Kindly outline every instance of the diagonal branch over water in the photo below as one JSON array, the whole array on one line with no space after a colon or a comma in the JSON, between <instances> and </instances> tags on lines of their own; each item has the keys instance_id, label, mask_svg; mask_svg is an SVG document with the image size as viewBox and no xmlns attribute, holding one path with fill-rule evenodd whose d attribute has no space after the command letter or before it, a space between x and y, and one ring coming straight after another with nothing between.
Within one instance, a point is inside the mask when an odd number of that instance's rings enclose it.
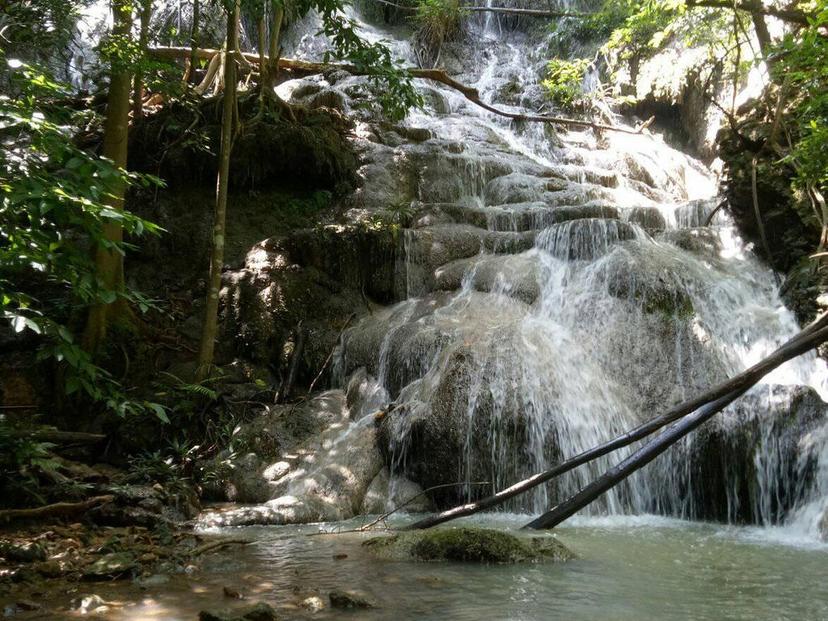
<instances>
[{"instance_id":1,"label":"diagonal branch over water","mask_svg":"<svg viewBox=\"0 0 828 621\"><path fill-rule=\"evenodd\" d=\"M711 416L739 397L771 371L788 361L816 347L828 339L828 313L825 313L769 356L741 373L694 398L678 404L665 413L605 443L588 450L543 472L534 475L493 495L475 502L461 505L410 524L407 529L424 529L501 505L508 500L582 465L646 437L662 428L699 410L695 416L701 419L698 424L705 421L704 414ZM586 504L579 503L588 497L595 498L612 486L607 486L607 475L618 474L617 470L641 454L636 453L570 499L560 513L567 511L567 517ZM531 527L542 527L541 523L532 522ZM569 512L574 505L581 505ZM599 494L594 494L600 488ZM655 457L657 452L648 461Z\"/></svg>"}]
</instances>

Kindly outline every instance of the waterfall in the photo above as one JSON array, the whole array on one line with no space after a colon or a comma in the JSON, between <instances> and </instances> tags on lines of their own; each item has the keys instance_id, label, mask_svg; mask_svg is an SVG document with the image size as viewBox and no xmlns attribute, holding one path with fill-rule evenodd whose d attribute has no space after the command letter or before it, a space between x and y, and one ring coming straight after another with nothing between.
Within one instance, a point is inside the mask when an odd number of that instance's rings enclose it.
<instances>
[{"instance_id":1,"label":"waterfall","mask_svg":"<svg viewBox=\"0 0 828 621\"><path fill-rule=\"evenodd\" d=\"M414 204L424 216L403 234L406 301L368 317L348 331L338 357L341 382L357 369L373 377L394 408L382 425L393 468L424 485L465 481L457 495L444 494L444 504L484 493L470 483L487 480L495 490L608 439L761 359L798 330L793 314L784 307L770 275L722 212L704 226L715 205L715 180L705 167L652 136L574 131L554 135L543 125L518 126L476 107L450 89L421 84L430 106L408 114L406 126L427 129L433 138L420 145L397 147L395 158L409 160L417 183ZM781 367L715 421L585 511L598 514L657 512L684 517L790 525L813 534L825 506L828 465L825 364L811 353ZM462 80L475 85L485 102L516 112L542 101L538 83L543 61L523 34L495 34L487 17L480 34L499 41L477 46L468 41ZM511 505L512 510L539 511L576 490L629 453L624 450L576 470ZM400 56L411 54L401 40L391 44ZM383 33L366 25L373 38Z\"/></svg>"}]
</instances>

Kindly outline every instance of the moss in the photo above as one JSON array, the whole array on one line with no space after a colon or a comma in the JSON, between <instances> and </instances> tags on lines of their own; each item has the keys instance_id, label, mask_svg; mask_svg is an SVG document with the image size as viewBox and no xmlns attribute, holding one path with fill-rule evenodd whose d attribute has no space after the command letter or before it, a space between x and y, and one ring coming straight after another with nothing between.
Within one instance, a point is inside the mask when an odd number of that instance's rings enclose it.
<instances>
[{"instance_id":1,"label":"moss","mask_svg":"<svg viewBox=\"0 0 828 621\"><path fill-rule=\"evenodd\" d=\"M426 530L370 539L362 544L378 557L398 560L409 559L421 561L449 561L479 563L509 563L550 561L561 562L576 558L571 551L553 537L541 537L521 538L502 531L488 529L461 527L462 528Z\"/></svg>"},{"instance_id":2,"label":"moss","mask_svg":"<svg viewBox=\"0 0 828 621\"><path fill-rule=\"evenodd\" d=\"M683 319L691 317L694 313L694 309L692 301L689 296L681 292L674 293L661 290L657 290L643 295L637 296L642 306L644 312L651 314L657 313L669 318Z\"/></svg>"}]
</instances>

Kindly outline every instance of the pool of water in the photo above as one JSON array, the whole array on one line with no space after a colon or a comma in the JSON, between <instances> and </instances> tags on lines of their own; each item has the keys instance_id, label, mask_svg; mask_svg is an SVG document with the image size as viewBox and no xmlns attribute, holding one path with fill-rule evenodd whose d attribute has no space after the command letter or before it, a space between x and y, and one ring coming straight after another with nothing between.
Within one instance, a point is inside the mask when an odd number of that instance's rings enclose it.
<instances>
[{"instance_id":1,"label":"pool of water","mask_svg":"<svg viewBox=\"0 0 828 621\"><path fill-rule=\"evenodd\" d=\"M85 592L96 593L112 604L103 618L127 621L142 619L195 620L199 610L233 607L254 601L268 601L287 619L318 619L343 618L413 620L441 619L464 620L643 620L828 620L828 545L800 539L785 530L727 527L644 516L573 520L554 535L578 554L579 559L563 564L474 566L462 564L379 561L368 555L360 544L371 535L357 533L323 534L317 533L352 528L360 522L282 527L255 527L217 531L216 536L248 537L256 543L215 553L201 560L201 570L193 575L174 576L168 583L143 589L129 583L88 584L74 594L77 601ZM300 606L301 601L315 594L327 602L327 592L339 588L360 590L376 602L376 609L355 614L326 610L312 614ZM473 520L474 524L513 530L526 521L526 516L497 515ZM246 595L241 603L223 596L224 586Z\"/></svg>"}]
</instances>

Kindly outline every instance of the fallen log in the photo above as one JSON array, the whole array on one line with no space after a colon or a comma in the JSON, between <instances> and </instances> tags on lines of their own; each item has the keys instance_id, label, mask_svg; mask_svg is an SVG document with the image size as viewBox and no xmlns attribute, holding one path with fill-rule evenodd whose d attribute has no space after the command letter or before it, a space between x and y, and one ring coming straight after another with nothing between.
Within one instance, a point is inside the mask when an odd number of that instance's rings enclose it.
<instances>
[{"instance_id":1,"label":"fallen log","mask_svg":"<svg viewBox=\"0 0 828 621\"><path fill-rule=\"evenodd\" d=\"M665 413L603 444L583 452L545 471L528 478L479 501L458 506L410 524L406 529L424 529L449 521L474 514L500 505L512 498L568 472L573 469L647 437L656 431L714 402L728 398L733 395L733 400L745 392L771 371L787 361L810 350L828 339L828 314L827 312L766 358L741 373L698 396L675 406Z\"/></svg>"},{"instance_id":2,"label":"fallen log","mask_svg":"<svg viewBox=\"0 0 828 621\"><path fill-rule=\"evenodd\" d=\"M55 518L74 517L82 514L94 507L112 501L115 496L109 495L95 497L79 502L61 502L34 508L0 510L0 523L6 523L18 520L40 520L50 518Z\"/></svg>"},{"instance_id":3,"label":"fallen log","mask_svg":"<svg viewBox=\"0 0 828 621\"><path fill-rule=\"evenodd\" d=\"M641 134L645 126L631 128L549 115L532 115L509 112L483 102L477 90L452 78L442 69L403 68L401 72L412 78L429 80L443 84L461 93L467 99L476 105L494 114L520 122L539 122L569 126L582 127L632 134ZM285 58L279 58L276 64L277 68L287 70L299 75L313 75L332 70L343 70L355 75L373 75L370 70L344 63L324 63ZM153 47L148 50L149 56L161 60L181 60L189 57L192 52L188 47ZM215 49L201 49L196 50L195 55L200 59L211 59L222 51ZM258 55L250 53L241 53L242 57L249 62L257 65L260 61Z\"/></svg>"},{"instance_id":4,"label":"fallen log","mask_svg":"<svg viewBox=\"0 0 828 621\"><path fill-rule=\"evenodd\" d=\"M11 435L23 438L29 438L36 441L47 442L55 444L93 444L104 441L107 436L102 434L54 430L50 429L39 429L41 430L21 431L13 431Z\"/></svg>"}]
</instances>

